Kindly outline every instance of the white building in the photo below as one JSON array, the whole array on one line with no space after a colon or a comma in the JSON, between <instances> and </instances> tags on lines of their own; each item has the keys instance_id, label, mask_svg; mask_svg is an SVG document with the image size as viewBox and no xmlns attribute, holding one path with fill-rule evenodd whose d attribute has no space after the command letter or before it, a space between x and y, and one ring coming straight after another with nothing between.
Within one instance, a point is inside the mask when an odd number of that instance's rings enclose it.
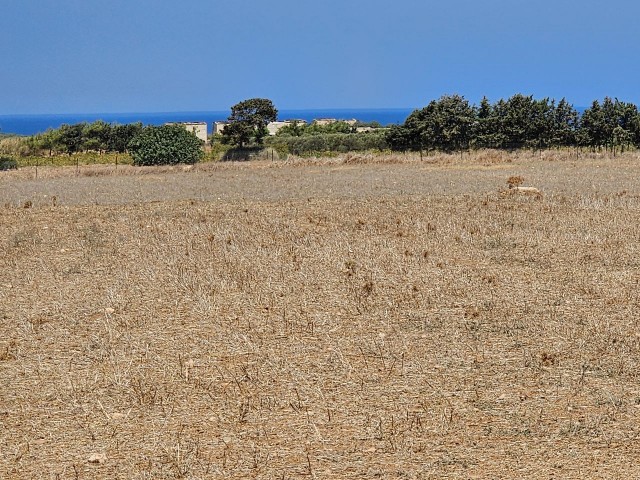
<instances>
[{"instance_id":1,"label":"white building","mask_svg":"<svg viewBox=\"0 0 640 480\"><path fill-rule=\"evenodd\" d=\"M222 134L223 131L228 124L228 122L224 121L217 121L213 123L213 127L212 132L214 135L217 134Z\"/></svg>"},{"instance_id":2,"label":"white building","mask_svg":"<svg viewBox=\"0 0 640 480\"><path fill-rule=\"evenodd\" d=\"M180 125L184 127L188 131L192 132L200 139L206 144L208 139L207 132L207 122L178 122L176 123L167 123L167 125Z\"/></svg>"},{"instance_id":3,"label":"white building","mask_svg":"<svg viewBox=\"0 0 640 480\"><path fill-rule=\"evenodd\" d=\"M303 120L290 119L290 120L279 121L271 122L267 125L267 129L270 135L276 135L278 131L282 128L286 126L293 125L294 123L300 125L306 125L307 121Z\"/></svg>"}]
</instances>

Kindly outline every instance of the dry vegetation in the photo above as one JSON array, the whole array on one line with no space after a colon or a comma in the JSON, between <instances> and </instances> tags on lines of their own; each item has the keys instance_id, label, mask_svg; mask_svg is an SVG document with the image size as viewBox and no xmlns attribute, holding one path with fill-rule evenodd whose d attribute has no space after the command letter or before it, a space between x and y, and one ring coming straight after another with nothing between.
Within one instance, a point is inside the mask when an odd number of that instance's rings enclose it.
<instances>
[{"instance_id":1,"label":"dry vegetation","mask_svg":"<svg viewBox=\"0 0 640 480\"><path fill-rule=\"evenodd\" d=\"M640 345L639 310L640 166L636 157L545 160L485 153L486 157L390 158L385 160L362 157L266 164L203 165L188 171L144 170L148 175L117 173L87 176L62 169L33 181L28 171L8 172L0 178L0 272L0 479L299 478L632 478L640 476ZM539 196L503 193L516 178L543 191ZM150 202L154 192L166 195L167 201ZM124 193L137 187L133 200Z\"/></svg>"}]
</instances>

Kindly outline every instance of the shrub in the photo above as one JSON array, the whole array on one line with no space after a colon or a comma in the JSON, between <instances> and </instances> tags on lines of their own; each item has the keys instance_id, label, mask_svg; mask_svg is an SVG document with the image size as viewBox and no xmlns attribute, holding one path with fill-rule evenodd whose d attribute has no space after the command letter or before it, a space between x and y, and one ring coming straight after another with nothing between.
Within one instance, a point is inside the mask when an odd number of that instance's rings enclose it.
<instances>
[{"instance_id":1,"label":"shrub","mask_svg":"<svg viewBox=\"0 0 640 480\"><path fill-rule=\"evenodd\" d=\"M296 155L304 155L331 152L338 152L343 153L354 151L385 150L388 146L384 132L370 132L368 133L341 133L321 134L301 136L279 136L269 138L266 143L278 150Z\"/></svg>"},{"instance_id":2,"label":"shrub","mask_svg":"<svg viewBox=\"0 0 640 480\"><path fill-rule=\"evenodd\" d=\"M181 163L192 164L197 162L203 158L202 142L192 133L187 131L182 125L165 125L163 126L148 126L143 128L141 132L132 139L128 146L134 165L142 166L155 165L169 165Z\"/></svg>"},{"instance_id":3,"label":"shrub","mask_svg":"<svg viewBox=\"0 0 640 480\"><path fill-rule=\"evenodd\" d=\"M281 158L279 152L274 148L264 148L257 146L251 147L238 147L232 148L226 151L222 158L223 161L237 161L260 160L280 160Z\"/></svg>"},{"instance_id":4,"label":"shrub","mask_svg":"<svg viewBox=\"0 0 640 480\"><path fill-rule=\"evenodd\" d=\"M0 142L0 154L8 155L21 156L26 156L31 155L34 151L30 145L28 137L21 137L13 136L15 137L3 138Z\"/></svg>"},{"instance_id":5,"label":"shrub","mask_svg":"<svg viewBox=\"0 0 640 480\"><path fill-rule=\"evenodd\" d=\"M18 167L17 161L10 157L4 156L0 156L0 171L5 171L15 169L19 168Z\"/></svg>"}]
</instances>

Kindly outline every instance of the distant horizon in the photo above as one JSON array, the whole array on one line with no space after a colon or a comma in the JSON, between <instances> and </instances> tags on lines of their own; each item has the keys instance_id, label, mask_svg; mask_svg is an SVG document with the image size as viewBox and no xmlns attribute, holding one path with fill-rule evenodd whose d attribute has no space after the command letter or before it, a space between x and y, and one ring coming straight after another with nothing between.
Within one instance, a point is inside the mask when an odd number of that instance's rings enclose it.
<instances>
[{"instance_id":1,"label":"distant horizon","mask_svg":"<svg viewBox=\"0 0 640 480\"><path fill-rule=\"evenodd\" d=\"M63 124L91 123L100 120L113 124L126 124L140 122L146 125L159 125L175 122L205 122L209 133L211 133L213 123L220 121L226 121L230 115L230 110L155 112L118 112L30 114L0 115L0 133L22 135L34 135L50 129L57 129ZM334 118L340 120L355 119L364 123L377 122L384 126L403 123L409 115L416 108L388 108L374 109L343 108L331 109L279 109L278 120L302 119L308 122L322 118Z\"/></svg>"},{"instance_id":2,"label":"distant horizon","mask_svg":"<svg viewBox=\"0 0 640 480\"><path fill-rule=\"evenodd\" d=\"M60 112L52 113L48 112L30 113L0 113L0 117L15 117L38 116L76 116L95 115L126 115L149 114L194 114L203 113L207 114L216 113L231 113L231 107L224 109L196 110L151 110L129 111L78 111ZM398 111L413 110L422 108L427 105L419 107L339 107L331 108L333 107L285 108L280 108L276 105L277 112L287 112L332 111L336 112L343 111L349 112L354 111Z\"/></svg>"},{"instance_id":3,"label":"distant horizon","mask_svg":"<svg viewBox=\"0 0 640 480\"><path fill-rule=\"evenodd\" d=\"M58 112L53 113L49 112L27 113L0 113L0 117L57 116L77 116L100 115L136 115L140 114L149 115L169 115L227 113L231 113L231 107L224 109L196 110L137 110L127 111L123 110L103 111L80 111ZM313 111L318 112L338 112L342 111L349 112L359 111L364 112L396 111L417 110L424 108L433 100L438 100L434 97L420 106L390 107L336 107L280 108L276 105L277 112L309 112ZM568 97L560 97L566 99L572 106L578 110L588 109L591 105L575 105ZM602 101L605 97L614 98L618 98L613 96L607 96L592 100ZM479 102L472 101L465 97L471 104L477 106ZM536 99L547 98L532 96ZM626 101L624 98L619 100ZM551 98L558 101L559 99Z\"/></svg>"}]
</instances>

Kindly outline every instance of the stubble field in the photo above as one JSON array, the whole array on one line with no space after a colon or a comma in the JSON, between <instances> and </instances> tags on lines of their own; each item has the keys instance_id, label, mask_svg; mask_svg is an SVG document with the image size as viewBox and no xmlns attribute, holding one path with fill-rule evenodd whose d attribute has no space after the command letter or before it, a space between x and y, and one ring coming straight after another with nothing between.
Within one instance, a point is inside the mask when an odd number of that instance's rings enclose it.
<instances>
[{"instance_id":1,"label":"stubble field","mask_svg":"<svg viewBox=\"0 0 640 480\"><path fill-rule=\"evenodd\" d=\"M640 477L640 159L636 153L614 158L495 154L490 152L470 157L341 157L336 159L198 166L191 169L59 168L0 173L0 479L132 479L271 478L275 479L600 478ZM542 190L541 196L504 192L513 175Z\"/></svg>"}]
</instances>

